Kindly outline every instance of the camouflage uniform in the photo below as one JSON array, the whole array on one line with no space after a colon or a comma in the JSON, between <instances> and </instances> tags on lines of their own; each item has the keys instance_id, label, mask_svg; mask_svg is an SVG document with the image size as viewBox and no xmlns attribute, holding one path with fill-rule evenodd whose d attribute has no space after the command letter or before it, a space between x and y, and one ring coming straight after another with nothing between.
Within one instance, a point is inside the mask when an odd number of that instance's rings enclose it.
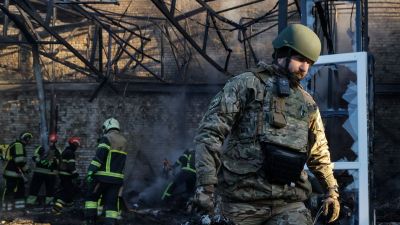
<instances>
[{"instance_id":1,"label":"camouflage uniform","mask_svg":"<svg viewBox=\"0 0 400 225\"><path fill-rule=\"evenodd\" d=\"M310 95L300 87L291 88L289 97L278 97L276 88L277 68L268 65L255 72L247 72L233 77L213 99L200 125L198 134L195 138L196 146L196 157L197 185L217 185L217 192L222 198L224 214L234 221L238 225L278 224L277 221L285 221L285 224L311 224L312 222L309 210L301 203L308 198L312 191L306 171L302 171L299 180L290 184L277 184L268 181L265 174L264 154L261 149L261 142L266 142L296 150L307 154L307 165L325 188L336 187L337 183L333 175L328 146L320 113L316 104ZM270 125L271 120L277 111L275 101L284 100L284 108L282 113L286 121L286 126L279 129ZM222 151L222 144L226 138L226 149Z\"/></svg>"}]
</instances>

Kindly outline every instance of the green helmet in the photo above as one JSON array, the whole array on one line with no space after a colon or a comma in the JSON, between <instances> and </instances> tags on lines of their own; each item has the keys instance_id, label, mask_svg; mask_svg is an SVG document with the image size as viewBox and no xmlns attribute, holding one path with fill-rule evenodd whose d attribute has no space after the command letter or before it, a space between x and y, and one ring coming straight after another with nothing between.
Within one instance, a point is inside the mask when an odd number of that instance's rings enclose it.
<instances>
[{"instance_id":1,"label":"green helmet","mask_svg":"<svg viewBox=\"0 0 400 225\"><path fill-rule=\"evenodd\" d=\"M110 118L106 120L105 119L105 123L104 121L102 128L104 134L105 133L111 129L116 129L120 130L120 126L118 121L114 118Z\"/></svg>"},{"instance_id":2,"label":"green helmet","mask_svg":"<svg viewBox=\"0 0 400 225\"><path fill-rule=\"evenodd\" d=\"M317 61L321 51L321 44L320 40L316 34L310 29L306 26L299 24L291 24L281 31L281 33L273 40L272 44L275 49L279 49L283 47L288 47L294 50L305 57L314 62Z\"/></svg>"}]
</instances>

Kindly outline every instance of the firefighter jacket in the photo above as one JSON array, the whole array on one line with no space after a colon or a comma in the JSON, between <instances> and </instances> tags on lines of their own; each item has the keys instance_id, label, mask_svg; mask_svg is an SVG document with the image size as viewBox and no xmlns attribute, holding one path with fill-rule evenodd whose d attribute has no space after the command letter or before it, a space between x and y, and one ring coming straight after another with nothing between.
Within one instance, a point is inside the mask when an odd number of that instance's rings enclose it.
<instances>
[{"instance_id":1,"label":"firefighter jacket","mask_svg":"<svg viewBox=\"0 0 400 225\"><path fill-rule=\"evenodd\" d=\"M288 202L302 201L308 198L311 191L311 186L306 172L299 170L299 178L296 183L282 184L271 182L265 177L265 157L261 144L266 143L285 148L290 148L296 152L308 154L305 163L325 188L338 186L333 174L329 150L319 109L310 95L299 86L290 88L290 95L284 98L277 96L277 80L278 72L274 66L267 65L256 72L246 72L232 78L228 81L224 87L212 100L199 126L199 131L195 138L197 185L214 185L218 183L218 192L229 201L253 201L275 204L271 202L282 200ZM275 116L281 117L286 123L283 128L272 127L271 122ZM226 149L222 150L222 144L226 145ZM278 170L275 175L280 175ZM280 100L284 104L278 104Z\"/></svg>"},{"instance_id":2,"label":"firefighter jacket","mask_svg":"<svg viewBox=\"0 0 400 225\"><path fill-rule=\"evenodd\" d=\"M179 165L181 168L181 170L187 171L189 172L196 173L195 166L195 154L194 150L186 150L179 158L174 166L175 167Z\"/></svg>"},{"instance_id":3,"label":"firefighter jacket","mask_svg":"<svg viewBox=\"0 0 400 225\"><path fill-rule=\"evenodd\" d=\"M55 156L53 155L58 151L55 146L50 146L50 151L54 151L51 157L45 156L45 151L43 147L42 146L38 146L34 151L34 156L33 154L32 158L35 163L35 167L34 172L52 175L56 175L57 173L57 160Z\"/></svg>"},{"instance_id":4,"label":"firefighter jacket","mask_svg":"<svg viewBox=\"0 0 400 225\"><path fill-rule=\"evenodd\" d=\"M91 162L88 169L88 173L93 173L96 180L100 182L106 183L123 184L125 163L127 154L126 149L127 144L127 140L122 136L118 130L110 130L100 139L95 156Z\"/></svg>"},{"instance_id":5,"label":"firefighter jacket","mask_svg":"<svg viewBox=\"0 0 400 225\"><path fill-rule=\"evenodd\" d=\"M6 177L11 177L22 178L22 174L20 173L28 172L29 168L27 164L27 157L25 146L21 141L18 140L10 144L6 152L5 157L6 162L4 171L3 175Z\"/></svg>"},{"instance_id":6,"label":"firefighter jacket","mask_svg":"<svg viewBox=\"0 0 400 225\"><path fill-rule=\"evenodd\" d=\"M76 148L70 145L69 145L60 153L59 160L59 174L61 175L68 176L72 176L76 177L79 176L78 171L77 173L76 165L75 152Z\"/></svg>"}]
</instances>

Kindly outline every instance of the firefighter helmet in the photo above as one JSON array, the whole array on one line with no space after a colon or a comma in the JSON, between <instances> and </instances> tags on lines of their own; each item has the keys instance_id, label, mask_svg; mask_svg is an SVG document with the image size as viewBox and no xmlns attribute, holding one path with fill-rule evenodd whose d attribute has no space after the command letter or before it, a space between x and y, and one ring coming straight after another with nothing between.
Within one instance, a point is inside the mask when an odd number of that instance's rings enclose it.
<instances>
[{"instance_id":1,"label":"firefighter helmet","mask_svg":"<svg viewBox=\"0 0 400 225\"><path fill-rule=\"evenodd\" d=\"M272 42L274 49L279 49L284 47L288 47L294 50L305 57L314 62L316 62L320 54L321 50L321 43L319 37L308 27L301 24L291 24L281 31L277 37Z\"/></svg>"},{"instance_id":2,"label":"firefighter helmet","mask_svg":"<svg viewBox=\"0 0 400 225\"><path fill-rule=\"evenodd\" d=\"M102 128L104 134L105 133L109 131L111 129L115 129L120 130L120 126L118 121L114 118L110 118L106 120L105 119L105 123L104 121Z\"/></svg>"},{"instance_id":3,"label":"firefighter helmet","mask_svg":"<svg viewBox=\"0 0 400 225\"><path fill-rule=\"evenodd\" d=\"M28 142L32 139L33 135L29 132L22 132L20 135L19 139L22 141L27 142Z\"/></svg>"},{"instance_id":4,"label":"firefighter helmet","mask_svg":"<svg viewBox=\"0 0 400 225\"><path fill-rule=\"evenodd\" d=\"M49 136L49 140L52 144L53 143L57 142L58 138L57 134L53 133L52 132Z\"/></svg>"},{"instance_id":5,"label":"firefighter helmet","mask_svg":"<svg viewBox=\"0 0 400 225\"><path fill-rule=\"evenodd\" d=\"M68 143L71 145L75 145L77 147L81 146L80 145L80 141L81 141L79 137L77 137L73 136L75 137L71 137L68 139Z\"/></svg>"}]
</instances>

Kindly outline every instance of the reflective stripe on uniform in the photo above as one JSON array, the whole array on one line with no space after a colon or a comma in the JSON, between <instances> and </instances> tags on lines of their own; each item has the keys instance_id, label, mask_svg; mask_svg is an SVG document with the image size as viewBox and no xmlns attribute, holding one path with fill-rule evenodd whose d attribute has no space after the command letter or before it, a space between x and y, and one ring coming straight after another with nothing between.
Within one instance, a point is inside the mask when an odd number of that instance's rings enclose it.
<instances>
[{"instance_id":1,"label":"reflective stripe on uniform","mask_svg":"<svg viewBox=\"0 0 400 225\"><path fill-rule=\"evenodd\" d=\"M85 204L85 209L97 209L97 202L91 201L86 201Z\"/></svg>"},{"instance_id":2,"label":"reflective stripe on uniform","mask_svg":"<svg viewBox=\"0 0 400 225\"><path fill-rule=\"evenodd\" d=\"M58 171L43 168L37 167L34 169L34 172L45 174L54 175L58 174L56 172Z\"/></svg>"},{"instance_id":3,"label":"reflective stripe on uniform","mask_svg":"<svg viewBox=\"0 0 400 225\"><path fill-rule=\"evenodd\" d=\"M20 209L25 208L25 200L16 200L15 203L15 207L16 209Z\"/></svg>"},{"instance_id":4,"label":"reflective stripe on uniform","mask_svg":"<svg viewBox=\"0 0 400 225\"><path fill-rule=\"evenodd\" d=\"M61 171L59 171L59 174L62 175L72 175L72 174L67 172Z\"/></svg>"},{"instance_id":5,"label":"reflective stripe on uniform","mask_svg":"<svg viewBox=\"0 0 400 225\"><path fill-rule=\"evenodd\" d=\"M106 218L110 218L117 219L118 217L118 213L117 211L107 210L106 209L105 216Z\"/></svg>"},{"instance_id":6,"label":"reflective stripe on uniform","mask_svg":"<svg viewBox=\"0 0 400 225\"><path fill-rule=\"evenodd\" d=\"M96 175L109 176L123 179L124 178L124 174L115 173L111 172L103 171L98 171L97 170Z\"/></svg>"},{"instance_id":7,"label":"reflective stripe on uniform","mask_svg":"<svg viewBox=\"0 0 400 225\"><path fill-rule=\"evenodd\" d=\"M115 150L111 150L112 153L119 153L120 154L127 155L127 153L123 151Z\"/></svg>"},{"instance_id":8,"label":"reflective stripe on uniform","mask_svg":"<svg viewBox=\"0 0 400 225\"><path fill-rule=\"evenodd\" d=\"M168 192L170 188L173 183L174 182L170 182L166 188L163 194L161 199L163 200L166 198L164 197L168 197L172 195L169 193Z\"/></svg>"},{"instance_id":9,"label":"reflective stripe on uniform","mask_svg":"<svg viewBox=\"0 0 400 225\"><path fill-rule=\"evenodd\" d=\"M14 162L18 163L22 162L26 162L26 157L22 156L17 156L14 158Z\"/></svg>"},{"instance_id":10,"label":"reflective stripe on uniform","mask_svg":"<svg viewBox=\"0 0 400 225\"><path fill-rule=\"evenodd\" d=\"M182 170L190 171L191 172L196 173L196 170L189 167L183 167Z\"/></svg>"},{"instance_id":11,"label":"reflective stripe on uniform","mask_svg":"<svg viewBox=\"0 0 400 225\"><path fill-rule=\"evenodd\" d=\"M56 202L56 204L65 205L66 204L63 200L59 199L57 199Z\"/></svg>"},{"instance_id":12,"label":"reflective stripe on uniform","mask_svg":"<svg viewBox=\"0 0 400 225\"><path fill-rule=\"evenodd\" d=\"M112 147L104 143L102 143L98 145L98 148L104 148L108 150L112 149L110 148Z\"/></svg>"},{"instance_id":13,"label":"reflective stripe on uniform","mask_svg":"<svg viewBox=\"0 0 400 225\"><path fill-rule=\"evenodd\" d=\"M68 159L70 160L63 159L62 162L67 163L74 163L77 161L74 159Z\"/></svg>"},{"instance_id":14,"label":"reflective stripe on uniform","mask_svg":"<svg viewBox=\"0 0 400 225\"><path fill-rule=\"evenodd\" d=\"M94 160L92 160L90 164L96 166L97 167L101 167L101 163L98 162Z\"/></svg>"},{"instance_id":15,"label":"reflective stripe on uniform","mask_svg":"<svg viewBox=\"0 0 400 225\"><path fill-rule=\"evenodd\" d=\"M190 161L192 156L191 154L189 155L185 155L187 154L183 155L187 158L187 162L186 167L183 167L182 170L190 171L191 172L196 173L196 170L192 168L191 169Z\"/></svg>"},{"instance_id":16,"label":"reflective stripe on uniform","mask_svg":"<svg viewBox=\"0 0 400 225\"><path fill-rule=\"evenodd\" d=\"M37 198L37 196L31 195L30 194L27 198L26 203L29 204L34 204L36 202Z\"/></svg>"},{"instance_id":17,"label":"reflective stripe on uniform","mask_svg":"<svg viewBox=\"0 0 400 225\"><path fill-rule=\"evenodd\" d=\"M22 143L17 142L12 146L15 146L15 154L18 155L23 155L24 151L24 149Z\"/></svg>"},{"instance_id":18,"label":"reflective stripe on uniform","mask_svg":"<svg viewBox=\"0 0 400 225\"><path fill-rule=\"evenodd\" d=\"M22 177L21 174L18 173L14 171L6 170L5 169L4 174L5 176L14 177L19 177L17 178Z\"/></svg>"}]
</instances>

